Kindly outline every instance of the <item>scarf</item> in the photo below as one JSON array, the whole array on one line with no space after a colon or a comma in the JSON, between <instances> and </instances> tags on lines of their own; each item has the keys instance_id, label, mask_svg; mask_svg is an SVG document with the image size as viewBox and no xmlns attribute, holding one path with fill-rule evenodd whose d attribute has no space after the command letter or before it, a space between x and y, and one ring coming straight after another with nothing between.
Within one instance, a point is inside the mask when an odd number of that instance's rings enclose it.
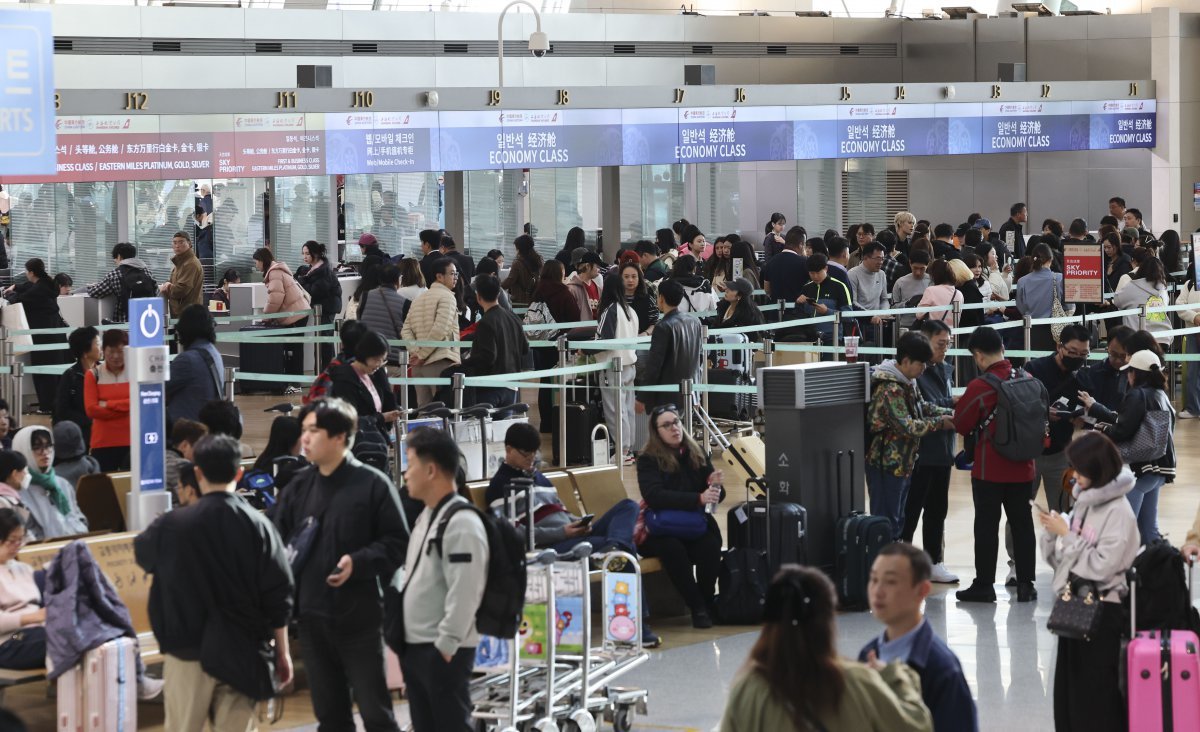
<instances>
[{"instance_id":1,"label":"scarf","mask_svg":"<svg viewBox=\"0 0 1200 732\"><path fill-rule=\"evenodd\" d=\"M62 490L58 487L56 474L53 467L48 467L45 473L40 472L31 464L28 470L32 483L43 488L51 499L60 513L65 516L70 513L70 506L68 498Z\"/></svg>"}]
</instances>

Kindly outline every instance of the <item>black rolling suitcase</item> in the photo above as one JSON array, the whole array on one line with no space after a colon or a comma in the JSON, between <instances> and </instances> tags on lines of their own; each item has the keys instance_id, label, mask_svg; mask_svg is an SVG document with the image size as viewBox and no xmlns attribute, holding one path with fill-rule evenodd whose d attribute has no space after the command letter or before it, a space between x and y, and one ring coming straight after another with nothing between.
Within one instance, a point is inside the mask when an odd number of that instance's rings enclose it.
<instances>
[{"instance_id":1,"label":"black rolling suitcase","mask_svg":"<svg viewBox=\"0 0 1200 732\"><path fill-rule=\"evenodd\" d=\"M603 421L600 405L591 404L567 403L566 408L567 414L566 424L567 462L561 461L559 435L560 423L556 404L552 422L553 461L556 466L575 465L592 465L592 436L594 428Z\"/></svg>"},{"instance_id":2,"label":"black rolling suitcase","mask_svg":"<svg viewBox=\"0 0 1200 732\"><path fill-rule=\"evenodd\" d=\"M892 541L892 529L890 521L885 517L868 515L852 510L852 500L847 500L851 510L837 520L835 535L835 578L841 609L846 610L866 609L869 605L867 593L871 568L880 550ZM839 511L841 510L843 490L852 499L853 479L853 450L849 454L851 469L848 483L843 483L841 463L844 452L840 451L836 454L836 493Z\"/></svg>"},{"instance_id":3,"label":"black rolling suitcase","mask_svg":"<svg viewBox=\"0 0 1200 732\"><path fill-rule=\"evenodd\" d=\"M243 373L254 373L300 375L303 373L303 359L302 344L286 343L281 339L269 340L259 342L239 344L239 370ZM284 394L287 384L276 382L239 381L243 393L261 393ZM253 332L268 333L275 327L260 325L251 325L240 328L240 332Z\"/></svg>"},{"instance_id":4,"label":"black rolling suitcase","mask_svg":"<svg viewBox=\"0 0 1200 732\"><path fill-rule=\"evenodd\" d=\"M807 513L803 506L795 503L776 502L772 503L767 500L755 500L736 506L727 514L727 537L729 547L748 547L767 552L771 577L785 564L807 564L805 544L807 525Z\"/></svg>"},{"instance_id":5,"label":"black rolling suitcase","mask_svg":"<svg viewBox=\"0 0 1200 732\"><path fill-rule=\"evenodd\" d=\"M756 396L751 394L738 394L713 392L708 395L709 400L708 412L713 418L732 421L748 422L753 419ZM730 369L709 368L708 373L708 383L712 385L745 386L752 385L749 379L743 374Z\"/></svg>"}]
</instances>

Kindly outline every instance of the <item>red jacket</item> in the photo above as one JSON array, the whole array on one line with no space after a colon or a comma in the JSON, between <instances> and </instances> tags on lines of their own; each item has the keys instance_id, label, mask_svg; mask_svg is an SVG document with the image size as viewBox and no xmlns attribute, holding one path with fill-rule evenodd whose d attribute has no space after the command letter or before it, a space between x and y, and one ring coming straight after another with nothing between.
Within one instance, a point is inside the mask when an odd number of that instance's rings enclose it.
<instances>
[{"instance_id":1,"label":"red jacket","mask_svg":"<svg viewBox=\"0 0 1200 732\"><path fill-rule=\"evenodd\" d=\"M995 428L994 422L986 428L987 435L980 435L975 444L972 478L1001 483L1031 483L1035 476L1035 461L1014 462L1003 457L997 453L991 441ZM972 436L994 410L997 403L997 393L982 377L971 380L955 407L954 418L956 431L965 437ZM1008 359L1001 359L987 370L1002 380L1010 379L1013 367Z\"/></svg>"}]
</instances>

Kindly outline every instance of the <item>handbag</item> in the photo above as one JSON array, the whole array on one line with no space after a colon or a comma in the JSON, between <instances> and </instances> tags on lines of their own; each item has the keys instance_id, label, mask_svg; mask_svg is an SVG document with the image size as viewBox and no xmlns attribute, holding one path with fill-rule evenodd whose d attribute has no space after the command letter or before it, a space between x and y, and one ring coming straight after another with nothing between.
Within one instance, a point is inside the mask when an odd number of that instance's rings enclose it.
<instances>
[{"instance_id":1,"label":"handbag","mask_svg":"<svg viewBox=\"0 0 1200 732\"><path fill-rule=\"evenodd\" d=\"M298 578L309 557L315 544L320 523L315 515L310 515L302 522L286 545L286 556L292 571L293 576Z\"/></svg>"},{"instance_id":2,"label":"handbag","mask_svg":"<svg viewBox=\"0 0 1200 732\"><path fill-rule=\"evenodd\" d=\"M1132 438L1126 442L1117 445L1122 458L1127 464L1151 462L1166 455L1171 437L1171 413L1166 410L1148 409L1141 423Z\"/></svg>"},{"instance_id":3,"label":"handbag","mask_svg":"<svg viewBox=\"0 0 1200 732\"><path fill-rule=\"evenodd\" d=\"M1056 318L1066 317L1068 314L1064 308L1058 296L1057 284L1055 284L1052 290L1051 317ZM1061 341L1061 334L1067 324L1065 323L1055 323L1050 325L1050 329L1055 342L1057 343Z\"/></svg>"},{"instance_id":4,"label":"handbag","mask_svg":"<svg viewBox=\"0 0 1200 732\"><path fill-rule=\"evenodd\" d=\"M1056 599L1047 623L1047 629L1056 635L1067 638L1088 641L1094 637L1099 629L1101 617L1102 603L1097 587L1093 581L1082 579L1070 573L1067 584L1062 593Z\"/></svg>"},{"instance_id":5,"label":"handbag","mask_svg":"<svg viewBox=\"0 0 1200 732\"><path fill-rule=\"evenodd\" d=\"M658 509L646 508L645 513L645 523L648 534L653 537L670 537L688 541L698 539L708 531L707 515L701 510Z\"/></svg>"}]
</instances>

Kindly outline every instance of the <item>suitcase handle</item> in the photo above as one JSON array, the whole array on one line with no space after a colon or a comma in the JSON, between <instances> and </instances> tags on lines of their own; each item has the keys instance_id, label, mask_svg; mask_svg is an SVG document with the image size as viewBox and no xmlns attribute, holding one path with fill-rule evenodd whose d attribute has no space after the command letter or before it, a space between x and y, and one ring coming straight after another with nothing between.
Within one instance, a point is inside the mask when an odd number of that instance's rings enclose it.
<instances>
[{"instance_id":1,"label":"suitcase handle","mask_svg":"<svg viewBox=\"0 0 1200 732\"><path fill-rule=\"evenodd\" d=\"M841 461L845 451L839 450L835 455L835 496L837 512L841 514L842 512L840 492L842 482Z\"/></svg>"}]
</instances>

